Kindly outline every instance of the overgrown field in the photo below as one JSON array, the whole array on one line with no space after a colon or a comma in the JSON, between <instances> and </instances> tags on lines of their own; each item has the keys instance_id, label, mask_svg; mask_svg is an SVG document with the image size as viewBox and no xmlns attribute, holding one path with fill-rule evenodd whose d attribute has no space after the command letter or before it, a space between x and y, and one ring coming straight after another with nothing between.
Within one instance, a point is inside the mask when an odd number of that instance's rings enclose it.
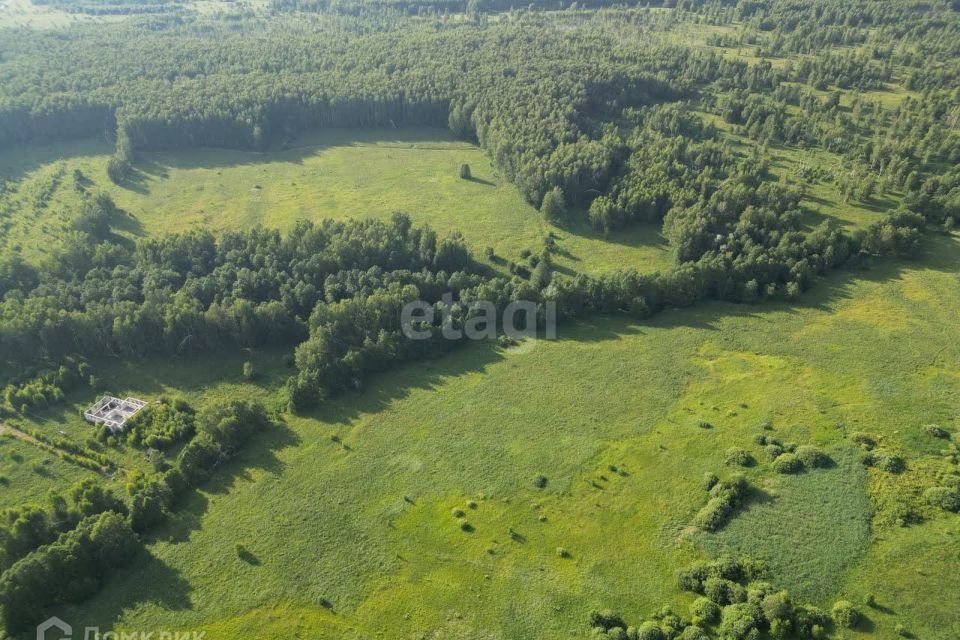
<instances>
[{"instance_id":1,"label":"overgrown field","mask_svg":"<svg viewBox=\"0 0 960 640\"><path fill-rule=\"evenodd\" d=\"M745 306L717 303L663 314L642 326L612 318L563 327L558 341L527 342L505 351L482 343L437 361L412 365L376 378L367 390L329 402L313 416L288 418L286 426L261 437L150 540L149 553L87 604L59 612L77 625L206 630L209 637L348 637L529 638L586 637L586 611L609 606L636 620L668 602L683 607L690 598L675 588L674 570L698 556L743 551L769 559L776 585L826 608L841 596L859 604L871 593L878 606L863 608L870 623L850 637L893 638L896 623L922 638L953 638L960 629L950 594L959 588L956 553L960 524L956 516L919 506L918 493L932 484L942 444L922 429L933 422L956 432L960 349L951 336L960 307L959 239L938 237L922 262L900 266L879 262L871 271L835 274L799 302ZM257 384L240 381L239 360L100 366L103 384L153 397L174 391L201 403L268 393L284 372L278 354L256 354L264 374ZM725 478L738 469L760 490L718 534L696 533L688 525L706 499L700 478L710 470ZM774 473L753 437L761 433L823 448L835 462L825 469L787 476ZM851 435L862 431L907 459L907 470L897 475L862 467ZM759 463L742 470L724 465L725 450L735 446L749 450ZM902 521L911 509L927 519L921 525ZM234 550L239 542L253 555L240 560Z\"/></svg>"}]
</instances>

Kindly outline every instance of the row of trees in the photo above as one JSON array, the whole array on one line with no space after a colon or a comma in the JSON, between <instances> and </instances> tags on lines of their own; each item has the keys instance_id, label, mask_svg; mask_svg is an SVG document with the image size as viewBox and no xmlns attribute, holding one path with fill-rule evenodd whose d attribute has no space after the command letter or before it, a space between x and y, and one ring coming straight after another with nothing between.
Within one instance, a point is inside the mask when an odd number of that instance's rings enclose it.
<instances>
[{"instance_id":1,"label":"row of trees","mask_svg":"<svg viewBox=\"0 0 960 640\"><path fill-rule=\"evenodd\" d=\"M0 604L2 608L4 625L8 632L17 633L42 620L52 605L78 602L95 593L106 578L117 568L129 563L142 548L126 517L111 511L83 519L76 528L61 535L56 541L29 554L0 575Z\"/></svg>"},{"instance_id":2,"label":"row of trees","mask_svg":"<svg viewBox=\"0 0 960 640\"><path fill-rule=\"evenodd\" d=\"M300 223L285 236L265 229L227 233L218 241L207 231L143 240L133 247L80 232L71 235L44 266L26 268L30 275L7 283L23 287L0 290L0 352L9 372L49 361L58 362L69 354L96 355L106 353L129 356L162 353L187 355L226 345L250 346L297 343L307 336L307 321L318 302L334 292L350 285L358 272L397 272L396 279L414 282L444 283L452 273L474 268L460 235L439 239L431 229L412 226L408 217L399 214L389 223L371 221Z\"/></svg>"}]
</instances>

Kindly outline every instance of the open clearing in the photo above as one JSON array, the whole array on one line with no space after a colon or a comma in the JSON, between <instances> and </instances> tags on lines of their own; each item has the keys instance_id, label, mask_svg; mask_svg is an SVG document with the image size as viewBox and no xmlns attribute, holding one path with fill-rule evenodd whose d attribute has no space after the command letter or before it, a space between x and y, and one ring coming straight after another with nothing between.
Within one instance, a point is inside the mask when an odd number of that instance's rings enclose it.
<instances>
[{"instance_id":1,"label":"open clearing","mask_svg":"<svg viewBox=\"0 0 960 640\"><path fill-rule=\"evenodd\" d=\"M932 513L927 523L900 529L889 522L899 496L924 483L924 423L957 427L954 400L960 392L960 347L950 337L960 306L960 240L939 236L922 262L900 266L879 262L871 271L833 275L795 305L742 306L718 303L663 314L643 326L612 318L562 328L559 340L528 343L505 351L482 343L439 360L405 367L374 379L367 390L329 402L312 417L289 418L286 427L258 439L153 538L149 553L87 604L61 612L71 620L86 623L115 619L117 628L205 629L209 636L409 637L422 632L437 637L518 638L586 637L585 610L608 605L634 618L664 603L690 600L674 587L673 569L704 554L743 550L771 559L778 583L824 606L841 596L860 603L870 591L882 607L869 610L870 627L855 637L890 638L898 621L925 639L960 633L948 594L959 588L955 554L960 527L953 516ZM102 368L103 379L149 395L177 391L199 403L268 394L284 375L276 354L256 354L265 373L259 385L239 382L239 361ZM718 534L689 534L685 527L705 499L699 480L707 470L729 475L722 454L730 445L748 447L762 463L745 471L764 496ZM788 477L775 475L751 439L766 419L784 440L821 445L837 462L831 469ZM897 478L858 465L847 434L863 430L879 435L886 447L917 455L917 463ZM806 535L797 523L831 535L841 553L823 554L822 539ZM939 557L919 574L911 568L911 557L932 553ZM464 533L450 511L462 508L474 530ZM238 542L256 559L245 563L232 550ZM549 478L545 490L532 485L537 473ZM572 558L558 558L557 547L568 549Z\"/></svg>"},{"instance_id":2,"label":"open clearing","mask_svg":"<svg viewBox=\"0 0 960 640\"><path fill-rule=\"evenodd\" d=\"M405 129L401 130L330 130L298 138L287 151L259 152L214 149L139 154L135 180L121 188L111 183L105 172L111 150L106 144L90 141L13 150L0 155L0 174L20 186L7 200L16 203L18 214L0 237L36 257L69 226L69 213L80 197L73 186L74 171L78 169L100 189L108 191L132 217L118 221L117 232L130 237L203 228L218 232L255 226L288 229L299 219L388 218L398 210L408 213L415 224L429 224L441 235L460 230L480 260L488 245L504 260L518 260L522 250L540 251L545 236L552 231L559 239L556 267L560 273L597 273L630 266L647 272L671 266L672 253L656 226L639 224L607 240L580 221L568 229L551 225L519 195L517 188L499 175L482 149L456 139L442 129ZM459 179L460 164L469 163L474 179Z\"/></svg>"}]
</instances>

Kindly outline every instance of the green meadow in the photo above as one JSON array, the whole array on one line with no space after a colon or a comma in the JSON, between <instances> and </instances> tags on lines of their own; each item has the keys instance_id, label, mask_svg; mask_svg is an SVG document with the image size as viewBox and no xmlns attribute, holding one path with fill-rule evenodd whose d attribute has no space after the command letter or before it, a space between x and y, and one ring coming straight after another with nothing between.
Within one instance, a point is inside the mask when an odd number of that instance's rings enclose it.
<instances>
[{"instance_id":1,"label":"green meadow","mask_svg":"<svg viewBox=\"0 0 960 640\"><path fill-rule=\"evenodd\" d=\"M955 400L960 389L960 348L951 337L960 306L960 237L932 237L925 259L912 263L877 262L869 270L836 273L797 302L750 306L715 303L665 313L642 325L611 317L562 327L557 341L528 341L507 349L477 343L436 361L414 364L376 377L361 391L330 401L310 416L287 416L284 426L261 436L149 539L148 553L92 600L58 613L75 623L130 630L165 628L207 631L207 637L357 637L514 638L587 637L586 611L610 606L633 620L667 603L683 608L692 598L676 589L673 572L692 559L742 551L769 561L774 582L802 600L827 607L841 597L860 603L873 594L878 606L864 609L870 622L847 637L890 638L899 623L921 638L945 638L960 633L949 594L960 587L956 568L960 521L918 504L917 496L943 462L921 426L934 422L957 431ZM269 397L286 374L279 353L264 352L214 360L101 364L103 385L139 391L147 398L176 392L201 405L231 397ZM706 471L725 477L741 470L757 490L746 507L718 533L695 532L688 524L707 498L700 481ZM760 432L823 448L834 461L828 468L789 476L775 474L752 438ZM909 460L907 471L897 476L861 466L851 434L864 431ZM759 463L743 470L724 465L725 450L735 445L750 450ZM242 381L239 363L252 358L264 374L256 383ZM904 509L920 509L924 524L899 526ZM242 561L233 550L239 542L253 555ZM548 478L544 488L534 486L538 474Z\"/></svg>"},{"instance_id":2,"label":"green meadow","mask_svg":"<svg viewBox=\"0 0 960 640\"><path fill-rule=\"evenodd\" d=\"M518 260L522 250L539 251L547 234L554 233L559 249L556 267L561 273L597 273L630 266L649 271L670 267L673 255L657 226L640 224L607 240L582 221L560 228L546 222L495 169L487 155L475 145L455 140L448 131L430 128L395 130L330 130L300 137L288 149L265 152L213 149L139 154L134 179L122 186L112 185L105 172L111 149L107 144L88 140L47 148L34 146L0 153L0 175L12 185L0 203L10 214L0 217L0 242L20 246L25 255L38 259L69 227L71 214L80 196L73 183L76 169L96 188L107 191L128 215L117 222L117 233L130 238L203 227L218 232L260 225L285 230L301 219L388 218L398 210L408 213L415 224L429 224L441 235L459 230L480 258L489 246L504 260ZM473 179L462 180L458 172L462 163L470 164Z\"/></svg>"},{"instance_id":3,"label":"green meadow","mask_svg":"<svg viewBox=\"0 0 960 640\"><path fill-rule=\"evenodd\" d=\"M934 480L943 446L921 430L932 422L957 430L955 399L960 387L960 348L949 339L960 309L959 238L934 235L922 260L912 263L877 262L865 270L833 274L796 302L749 306L718 303L666 312L641 325L612 317L563 326L557 341L529 341L507 349L477 343L436 361L414 364L374 378L364 390L327 402L313 415L285 417L285 425L255 441L148 539L148 552L89 602L58 612L74 623L120 630L167 629L207 631L208 637L349 637L522 638L587 637L586 612L607 606L636 621L666 603L684 611L692 598L675 587L674 571L697 558L743 553L768 561L773 582L800 600L828 608L836 599L877 599L856 637L891 638L898 623L924 639L958 627L945 591L958 586L955 550L960 524L920 503L919 496ZM303 137L286 149L258 152L213 149L139 154L134 180L117 187L105 175L110 146L89 140L1 153L0 241L38 262L68 229L80 196L76 180L109 192L125 213L113 231L122 240L205 227L218 232L260 225L288 230L298 219L386 217L399 210L443 233L461 230L478 258L488 246L507 261L538 247L549 232L559 238L557 271L597 273L630 266L646 271L669 267L673 254L657 230L640 224L607 240L584 226L550 226L494 168L483 151L434 128L409 130L327 131ZM235 352L201 360L186 358L94 362L97 388L71 391L64 402L10 421L15 428L36 429L84 443L92 432L79 413L100 392L154 399L177 394L200 406L242 397L271 403L291 370L283 365L285 351ZM92 473L21 441L0 440L0 506L13 506L88 476ZM744 473L756 489L747 505L720 532L700 533L689 524L706 499L704 473ZM811 184L804 203L810 224L829 217L848 228L865 227L896 203L892 195L855 205L842 202L834 184ZM823 448L833 459L829 468L788 476L774 473L754 437L761 433ZM895 476L863 467L851 434L864 431L911 461L906 472ZM770 147L771 171L789 181L798 162L832 167L839 161L825 153ZM105 450L119 470L105 481L121 491L130 471L152 468L140 450L122 445ZM724 465L725 450L746 447L759 463L743 470ZM927 522L901 527L905 515L920 510ZM253 382L240 375L246 360L260 373ZM470 163L473 180L459 179L460 164Z\"/></svg>"},{"instance_id":4,"label":"green meadow","mask_svg":"<svg viewBox=\"0 0 960 640\"><path fill-rule=\"evenodd\" d=\"M65 461L33 445L14 438L4 436L0 438L0 505L0 509L17 506L26 502L42 501L49 491L61 489L87 477L95 477L94 473Z\"/></svg>"}]
</instances>

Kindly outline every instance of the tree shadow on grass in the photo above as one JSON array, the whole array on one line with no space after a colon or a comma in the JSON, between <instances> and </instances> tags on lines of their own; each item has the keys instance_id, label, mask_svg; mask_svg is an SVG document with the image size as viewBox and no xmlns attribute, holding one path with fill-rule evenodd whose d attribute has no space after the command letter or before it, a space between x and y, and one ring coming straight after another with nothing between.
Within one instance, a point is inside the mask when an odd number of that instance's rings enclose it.
<instances>
[{"instance_id":1,"label":"tree shadow on grass","mask_svg":"<svg viewBox=\"0 0 960 640\"><path fill-rule=\"evenodd\" d=\"M173 506L173 511L163 523L143 536L148 543L164 541L174 544L188 542L192 532L199 529L211 502L207 495L227 495L237 481L254 481L253 471L258 471L277 476L283 474L284 464L275 453L284 448L299 446L300 437L284 423L279 424L253 436L233 459L217 468L210 479L197 488L193 488L177 498Z\"/></svg>"},{"instance_id":2,"label":"tree shadow on grass","mask_svg":"<svg viewBox=\"0 0 960 640\"><path fill-rule=\"evenodd\" d=\"M301 438L282 421L273 426L256 435L250 439L237 456L217 469L209 480L200 487L203 492L222 495L229 493L235 483L239 481L253 481L253 472L257 471L275 476L282 475L285 464L277 457L276 452L287 448L299 446Z\"/></svg>"},{"instance_id":3,"label":"tree shadow on grass","mask_svg":"<svg viewBox=\"0 0 960 640\"><path fill-rule=\"evenodd\" d=\"M425 145L422 150L432 150L431 144L456 142L447 128L438 127L404 127L398 129L380 128L358 129L317 129L301 132L291 143L277 143L262 151L246 148L203 147L173 151L140 152L135 166L148 174L161 177L171 168L188 170L193 169L217 169L282 162L302 165L306 158L335 147L356 147L383 144L386 151L391 143L401 143L409 145ZM485 184L484 180L476 181ZM403 148L418 148L412 146Z\"/></svg>"},{"instance_id":4,"label":"tree shadow on grass","mask_svg":"<svg viewBox=\"0 0 960 640\"><path fill-rule=\"evenodd\" d=\"M364 389L341 394L323 403L315 409L304 413L305 417L328 423L351 423L366 413L377 413L396 401L408 397L413 390L437 390L445 379L483 371L493 364L504 359L506 353L492 340L459 345L454 350L458 357L442 356L411 362L385 373L372 375L366 382Z\"/></svg>"},{"instance_id":5,"label":"tree shadow on grass","mask_svg":"<svg viewBox=\"0 0 960 640\"><path fill-rule=\"evenodd\" d=\"M146 236L146 231L141 221L133 215L125 211L117 214L111 221L111 227L115 230L123 232L139 238ZM133 248L132 243L126 238L114 236L111 241L129 243L131 249Z\"/></svg>"},{"instance_id":6,"label":"tree shadow on grass","mask_svg":"<svg viewBox=\"0 0 960 640\"><path fill-rule=\"evenodd\" d=\"M467 181L486 186L496 187L496 183L485 179L474 176L470 176L472 177L466 179Z\"/></svg>"},{"instance_id":7,"label":"tree shadow on grass","mask_svg":"<svg viewBox=\"0 0 960 640\"><path fill-rule=\"evenodd\" d=\"M925 238L924 248L918 259L909 261L883 258L873 258L835 270L816 280L811 288L795 300L773 300L750 304L713 300L704 301L687 308L666 310L642 322L643 325L662 328L687 327L715 330L720 328L720 323L731 318L761 318L770 312L799 313L805 311L833 311L839 303L853 299L857 284L864 282L880 283L902 279L904 274L912 271L928 269L945 273L956 273L960 267L960 244L958 237L932 233Z\"/></svg>"},{"instance_id":8,"label":"tree shadow on grass","mask_svg":"<svg viewBox=\"0 0 960 640\"><path fill-rule=\"evenodd\" d=\"M70 606L56 612L61 618L70 622L75 629L90 626L99 626L101 632L110 631L126 611L147 603L168 611L191 610L193 606L190 596L191 586L180 574L154 555L145 547L134 561L108 578L106 587L90 599L76 606ZM144 580L144 576L149 576L150 580Z\"/></svg>"},{"instance_id":9,"label":"tree shadow on grass","mask_svg":"<svg viewBox=\"0 0 960 640\"><path fill-rule=\"evenodd\" d=\"M21 144L11 145L0 153L0 180L18 181L30 173L43 166L84 156L112 154L114 148L112 144L104 142L101 138L90 137L42 144Z\"/></svg>"}]
</instances>

